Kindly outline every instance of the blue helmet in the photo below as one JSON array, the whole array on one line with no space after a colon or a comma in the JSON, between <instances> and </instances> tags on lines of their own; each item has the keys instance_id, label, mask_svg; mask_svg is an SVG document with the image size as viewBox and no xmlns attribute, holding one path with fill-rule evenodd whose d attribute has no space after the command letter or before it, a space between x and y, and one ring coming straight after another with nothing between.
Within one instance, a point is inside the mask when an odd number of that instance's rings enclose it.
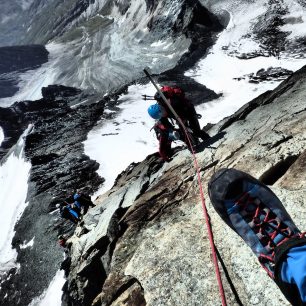
<instances>
[{"instance_id":1,"label":"blue helmet","mask_svg":"<svg viewBox=\"0 0 306 306\"><path fill-rule=\"evenodd\" d=\"M149 106L148 111L149 115L154 119L160 119L162 117L162 113L163 113L162 109L160 105L156 103L157 104L152 104L154 105Z\"/></svg>"}]
</instances>

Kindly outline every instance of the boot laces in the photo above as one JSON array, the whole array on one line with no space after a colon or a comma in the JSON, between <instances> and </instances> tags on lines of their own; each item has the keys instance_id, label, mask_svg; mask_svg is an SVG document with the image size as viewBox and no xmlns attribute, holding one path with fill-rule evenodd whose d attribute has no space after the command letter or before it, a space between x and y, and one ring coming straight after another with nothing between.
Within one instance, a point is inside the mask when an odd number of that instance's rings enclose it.
<instances>
[{"instance_id":1,"label":"boot laces","mask_svg":"<svg viewBox=\"0 0 306 306\"><path fill-rule=\"evenodd\" d=\"M259 239L261 243L265 248L268 252L269 255L262 254L258 257L259 261L270 277L274 278L274 266L275 248L286 241L290 238L296 236L289 227L276 216L276 214L267 207L257 198L252 197L247 191L234 203L240 207L240 212L246 221L252 229Z\"/></svg>"}]
</instances>

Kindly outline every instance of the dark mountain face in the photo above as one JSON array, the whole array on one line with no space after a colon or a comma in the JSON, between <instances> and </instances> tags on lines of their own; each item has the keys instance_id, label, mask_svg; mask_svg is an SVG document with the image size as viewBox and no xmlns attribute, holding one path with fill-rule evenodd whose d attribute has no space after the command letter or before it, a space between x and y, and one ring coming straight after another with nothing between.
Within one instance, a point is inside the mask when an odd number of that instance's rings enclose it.
<instances>
[{"instance_id":1,"label":"dark mountain face","mask_svg":"<svg viewBox=\"0 0 306 306\"><path fill-rule=\"evenodd\" d=\"M87 134L103 113L105 103L104 99L94 104L72 109L68 104L85 99L81 92L75 89L61 86L52 86L43 90L44 97L40 100L20 102L13 105L9 108L0 109L0 125L5 128L5 134L7 140L3 145L8 149L20 135L28 124L33 124L32 132L26 139L25 150L26 158L32 162L27 199L29 203L22 216L15 228L16 233L12 243L13 247L17 249L18 253L17 261L21 264L19 269L12 269L0 277L1 286L0 299L0 305L27 305L36 297L40 295L49 284L56 272L63 257L62 252L56 245L57 235L60 233L73 231L73 225L60 218L58 212L53 215L49 214L56 209L55 205L78 188L87 187L87 193L93 193L103 181L96 173L99 164L83 154L83 142L86 138ZM35 247L22 249L20 245L25 241L29 241L35 236Z\"/></svg>"},{"instance_id":2,"label":"dark mountain face","mask_svg":"<svg viewBox=\"0 0 306 306\"><path fill-rule=\"evenodd\" d=\"M0 66L0 74L16 71L24 71L36 68L42 64L48 61L48 52L43 45L30 45L28 46L0 47L0 55L1 59Z\"/></svg>"},{"instance_id":3,"label":"dark mountain face","mask_svg":"<svg viewBox=\"0 0 306 306\"><path fill-rule=\"evenodd\" d=\"M27 46L22 46L0 47L0 98L10 97L14 95L18 90L19 74L26 71L36 69L48 61L48 56L49 52L41 45L31 45Z\"/></svg>"}]
</instances>

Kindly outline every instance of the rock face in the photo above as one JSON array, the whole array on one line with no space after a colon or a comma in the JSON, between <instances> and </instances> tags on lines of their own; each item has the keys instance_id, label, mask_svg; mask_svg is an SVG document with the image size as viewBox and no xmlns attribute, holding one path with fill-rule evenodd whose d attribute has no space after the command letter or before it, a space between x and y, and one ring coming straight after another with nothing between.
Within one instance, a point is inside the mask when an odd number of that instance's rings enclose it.
<instances>
[{"instance_id":1,"label":"rock face","mask_svg":"<svg viewBox=\"0 0 306 306\"><path fill-rule=\"evenodd\" d=\"M247 80L248 78L250 83L258 83L266 81L278 81L285 80L288 76L292 75L293 71L279 67L270 67L266 69L261 69L254 73L249 74L243 77L238 78L234 78L234 79L239 80L247 78Z\"/></svg>"},{"instance_id":2,"label":"rock face","mask_svg":"<svg viewBox=\"0 0 306 306\"><path fill-rule=\"evenodd\" d=\"M176 152L172 161L163 165L155 154L147 157L143 162L131 165L118 177L114 186L110 191L96 199L97 206L89 211L84 220L87 234L80 226L70 240L70 254L71 264L66 270L68 277L64 292L64 305L101 305L105 306L130 305L215 305L220 304L218 289L210 253L210 248L201 207L198 184L191 154L186 149ZM232 116L225 119L208 131L212 137L210 145L196 154L200 167L202 183L215 237L215 243L223 261L222 276L228 305L289 305L274 283L261 268L256 258L242 240L224 224L212 207L207 196L207 183L212 174L221 167L233 167L247 172L269 185L280 198L301 231L306 228L305 192L306 182L305 165L306 129L306 66L286 80L273 91L263 94L246 105ZM229 283L229 277L237 291L238 297L234 295Z\"/></svg>"},{"instance_id":3,"label":"rock face","mask_svg":"<svg viewBox=\"0 0 306 306\"><path fill-rule=\"evenodd\" d=\"M88 133L103 113L105 101L100 101L91 105L82 105L72 108L69 104L75 104L82 95L77 89L53 85L43 90L44 97L37 101L26 101L17 103L8 108L0 109L0 125L4 128L6 152L16 141L26 127L32 123L32 132L26 137L25 152L26 156L32 163L27 198L28 204L22 216L14 228L16 232L11 246L17 249L20 268L9 271L9 276L1 280L0 305L28 305L35 297L39 296L48 285L59 268L58 263L62 261L62 251L54 246L57 235L64 232L72 233L74 229L72 225L60 218L59 214L55 209L56 202L65 197L78 188L87 187L89 193L93 193L104 180L95 172L100 165L83 154L83 142L86 138ZM22 249L19 246L25 242L31 241L35 236L35 247ZM25 285L27 294L23 294Z\"/></svg>"},{"instance_id":4,"label":"rock face","mask_svg":"<svg viewBox=\"0 0 306 306\"><path fill-rule=\"evenodd\" d=\"M49 53L44 46L40 45L26 45L24 46L0 47L0 55L1 59L0 66L0 74L15 71L25 71L31 69L36 68L48 61L48 55Z\"/></svg>"}]
</instances>

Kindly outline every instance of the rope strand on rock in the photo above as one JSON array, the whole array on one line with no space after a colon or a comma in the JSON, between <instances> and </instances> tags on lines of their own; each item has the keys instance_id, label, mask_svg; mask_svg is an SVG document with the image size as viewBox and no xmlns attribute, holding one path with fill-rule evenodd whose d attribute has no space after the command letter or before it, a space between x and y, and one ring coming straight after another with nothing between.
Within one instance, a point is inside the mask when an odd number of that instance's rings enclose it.
<instances>
[{"instance_id":1,"label":"rope strand on rock","mask_svg":"<svg viewBox=\"0 0 306 306\"><path fill-rule=\"evenodd\" d=\"M183 124L183 128L187 139L189 143L190 149L193 157L194 165L194 166L196 170L199 187L200 194L203 213L207 228L212 254L214 264L215 268L215 273L217 278L219 289L220 296L222 301L222 306L227 306L224 290L220 272L218 263L216 250L214 242L212 229L211 227L209 215L206 207L206 203L202 186L201 182L200 169L193 147L192 147L190 139L187 131L185 126Z\"/></svg>"}]
</instances>

